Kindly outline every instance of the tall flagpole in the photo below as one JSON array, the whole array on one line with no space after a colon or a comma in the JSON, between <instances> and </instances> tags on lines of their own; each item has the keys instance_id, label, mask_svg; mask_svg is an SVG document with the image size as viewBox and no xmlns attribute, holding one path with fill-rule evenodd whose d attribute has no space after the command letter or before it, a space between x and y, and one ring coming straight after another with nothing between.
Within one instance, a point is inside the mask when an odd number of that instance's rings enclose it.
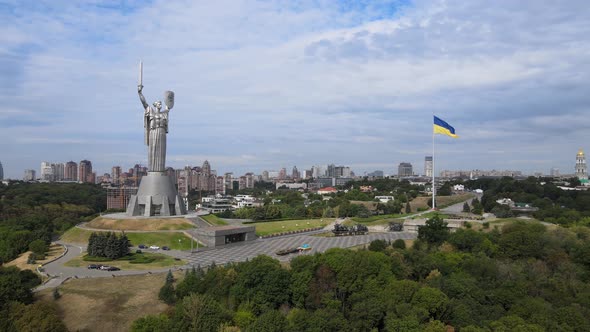
<instances>
[{"instance_id":1,"label":"tall flagpole","mask_svg":"<svg viewBox=\"0 0 590 332\"><path fill-rule=\"evenodd\" d=\"M435 194L436 190L435 185L435 143L434 122L434 113L433 115L433 119L432 140L432 209L435 210Z\"/></svg>"}]
</instances>

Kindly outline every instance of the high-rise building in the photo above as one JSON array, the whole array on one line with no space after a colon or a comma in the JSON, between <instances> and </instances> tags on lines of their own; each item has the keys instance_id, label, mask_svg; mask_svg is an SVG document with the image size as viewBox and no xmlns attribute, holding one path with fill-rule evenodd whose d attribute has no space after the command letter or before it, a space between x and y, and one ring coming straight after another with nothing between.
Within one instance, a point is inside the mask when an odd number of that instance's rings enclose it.
<instances>
[{"instance_id":1,"label":"high-rise building","mask_svg":"<svg viewBox=\"0 0 590 332\"><path fill-rule=\"evenodd\" d=\"M1 161L0 163L0 180L3 180L4 179L3 168Z\"/></svg>"},{"instance_id":2,"label":"high-rise building","mask_svg":"<svg viewBox=\"0 0 590 332\"><path fill-rule=\"evenodd\" d=\"M69 181L77 181L78 179L78 166L76 162L70 161L65 164L64 176L64 180Z\"/></svg>"},{"instance_id":3,"label":"high-rise building","mask_svg":"<svg viewBox=\"0 0 590 332\"><path fill-rule=\"evenodd\" d=\"M121 167L119 166L113 166L111 171L111 175L112 183L116 185L119 185L120 183L121 171Z\"/></svg>"},{"instance_id":4,"label":"high-rise building","mask_svg":"<svg viewBox=\"0 0 590 332\"><path fill-rule=\"evenodd\" d=\"M233 178L233 173L229 172L224 174L224 187L225 185L224 195L226 191L225 190L232 190L233 188L233 182L232 184ZM268 171L267 174L268 176Z\"/></svg>"},{"instance_id":5,"label":"high-rise building","mask_svg":"<svg viewBox=\"0 0 590 332\"><path fill-rule=\"evenodd\" d=\"M383 178L384 176L384 172L381 170L377 170L368 174L367 175L368 177L377 178Z\"/></svg>"},{"instance_id":6,"label":"high-rise building","mask_svg":"<svg viewBox=\"0 0 590 332\"><path fill-rule=\"evenodd\" d=\"M398 169L398 177L404 177L413 176L413 171L412 164L407 162L403 162L399 164Z\"/></svg>"},{"instance_id":7,"label":"high-rise building","mask_svg":"<svg viewBox=\"0 0 590 332\"><path fill-rule=\"evenodd\" d=\"M280 172L279 170L278 178L279 180L283 180L287 178L287 173L286 168L281 168Z\"/></svg>"},{"instance_id":8,"label":"high-rise building","mask_svg":"<svg viewBox=\"0 0 590 332\"><path fill-rule=\"evenodd\" d=\"M65 164L63 163L57 163L51 165L53 172L53 177L54 181L63 181L65 177Z\"/></svg>"},{"instance_id":9,"label":"high-rise building","mask_svg":"<svg viewBox=\"0 0 590 332\"><path fill-rule=\"evenodd\" d=\"M210 163L206 160L205 160L201 168L199 179L198 187L200 190L207 191L213 191L215 188L215 182L216 178L211 176L212 175Z\"/></svg>"},{"instance_id":10,"label":"high-rise building","mask_svg":"<svg viewBox=\"0 0 590 332\"><path fill-rule=\"evenodd\" d=\"M261 175L262 179L262 181L268 182L270 180L269 173L267 170L264 170Z\"/></svg>"},{"instance_id":11,"label":"high-rise building","mask_svg":"<svg viewBox=\"0 0 590 332\"><path fill-rule=\"evenodd\" d=\"M26 181L35 181L36 179L36 171L32 169L27 169L24 171L24 175L23 180Z\"/></svg>"},{"instance_id":12,"label":"high-rise building","mask_svg":"<svg viewBox=\"0 0 590 332\"><path fill-rule=\"evenodd\" d=\"M326 170L326 177L336 177L335 170L336 166L333 164L328 164Z\"/></svg>"},{"instance_id":13,"label":"high-rise building","mask_svg":"<svg viewBox=\"0 0 590 332\"><path fill-rule=\"evenodd\" d=\"M225 178L224 176L218 176L216 177L215 186L215 193L218 194L225 195L226 191Z\"/></svg>"},{"instance_id":14,"label":"high-rise building","mask_svg":"<svg viewBox=\"0 0 590 332\"><path fill-rule=\"evenodd\" d=\"M181 170L178 174L177 180L178 190L178 194L182 197L187 197L190 190L191 169L188 165L185 168Z\"/></svg>"},{"instance_id":15,"label":"high-rise building","mask_svg":"<svg viewBox=\"0 0 590 332\"><path fill-rule=\"evenodd\" d=\"M305 170L304 173L304 179L307 179L312 178L313 174L313 170Z\"/></svg>"},{"instance_id":16,"label":"high-rise building","mask_svg":"<svg viewBox=\"0 0 590 332\"><path fill-rule=\"evenodd\" d=\"M203 164L201 169L202 173L208 176L211 174L211 167L209 162L207 161L209 160L205 160Z\"/></svg>"},{"instance_id":17,"label":"high-rise building","mask_svg":"<svg viewBox=\"0 0 590 332\"><path fill-rule=\"evenodd\" d=\"M321 167L319 166L313 166L312 169L312 177L315 178L323 177L324 175L324 173Z\"/></svg>"},{"instance_id":18,"label":"high-rise building","mask_svg":"<svg viewBox=\"0 0 590 332\"><path fill-rule=\"evenodd\" d=\"M333 168L333 177L345 177L347 178L351 176L351 171L350 167L341 166L337 166Z\"/></svg>"},{"instance_id":19,"label":"high-rise building","mask_svg":"<svg viewBox=\"0 0 590 332\"><path fill-rule=\"evenodd\" d=\"M298 170L296 166L294 166L292 170L292 179L296 180L300 179L301 175L300 177L300 172Z\"/></svg>"},{"instance_id":20,"label":"high-rise building","mask_svg":"<svg viewBox=\"0 0 590 332\"><path fill-rule=\"evenodd\" d=\"M432 177L433 175L433 157L431 156L427 156L425 157L424 170L424 175L427 177Z\"/></svg>"},{"instance_id":21,"label":"high-rise building","mask_svg":"<svg viewBox=\"0 0 590 332\"><path fill-rule=\"evenodd\" d=\"M172 182L176 182L177 178L177 174L175 169L171 167L166 167L166 172L167 176L168 176L174 181Z\"/></svg>"},{"instance_id":22,"label":"high-rise building","mask_svg":"<svg viewBox=\"0 0 590 332\"><path fill-rule=\"evenodd\" d=\"M551 168L550 172L550 176L555 177L559 177L560 175L560 173L559 168L554 168L556 167L552 168Z\"/></svg>"},{"instance_id":23,"label":"high-rise building","mask_svg":"<svg viewBox=\"0 0 590 332\"><path fill-rule=\"evenodd\" d=\"M588 179L587 166L586 162L585 155L582 149L580 149L576 157L575 174L578 179L583 183L581 184L587 185L588 183Z\"/></svg>"},{"instance_id":24,"label":"high-rise building","mask_svg":"<svg viewBox=\"0 0 590 332\"><path fill-rule=\"evenodd\" d=\"M245 183L246 188L254 188L255 178L254 174L252 173L247 173L245 174L246 180L246 185Z\"/></svg>"},{"instance_id":25,"label":"high-rise building","mask_svg":"<svg viewBox=\"0 0 590 332\"><path fill-rule=\"evenodd\" d=\"M136 195L139 188L135 187L119 186L121 187L107 187L107 209L119 209L123 210L127 208L131 195Z\"/></svg>"},{"instance_id":26,"label":"high-rise building","mask_svg":"<svg viewBox=\"0 0 590 332\"><path fill-rule=\"evenodd\" d=\"M45 162L41 162L40 176L40 180L45 181L52 181L54 180L53 173L53 169L51 163L44 161Z\"/></svg>"},{"instance_id":27,"label":"high-rise building","mask_svg":"<svg viewBox=\"0 0 590 332\"><path fill-rule=\"evenodd\" d=\"M78 181L82 183L94 183L94 179L92 176L92 163L88 160L83 160L79 162L78 175Z\"/></svg>"}]
</instances>

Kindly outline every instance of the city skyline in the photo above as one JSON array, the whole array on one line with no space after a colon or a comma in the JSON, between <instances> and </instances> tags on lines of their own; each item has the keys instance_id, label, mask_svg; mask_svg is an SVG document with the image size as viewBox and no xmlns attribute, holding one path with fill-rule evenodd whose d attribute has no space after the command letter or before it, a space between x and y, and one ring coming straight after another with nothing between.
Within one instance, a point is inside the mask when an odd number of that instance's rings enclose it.
<instances>
[{"instance_id":1,"label":"city skyline","mask_svg":"<svg viewBox=\"0 0 590 332\"><path fill-rule=\"evenodd\" d=\"M349 166L331 164L316 164L299 170L295 164L289 173L285 167L277 167L261 170L247 170L243 172L238 172L230 170L218 171L210 166L209 160L205 160L202 165L185 165L179 168L167 166L167 171L175 171L180 172L193 169L202 169L205 173L214 175L219 178L234 174L236 179L244 175L252 174L259 177L263 181L287 179L294 180L323 177L329 178L334 177L341 177L346 178L353 177L404 177L413 176L432 177L432 156L425 156L422 165L404 162L394 165L390 173L389 168L361 172L357 172ZM128 179L129 174L139 173L148 174L147 166L141 164L129 165L112 165L108 171L93 169L92 161L86 159L79 162L89 165L89 171L82 169L76 161L60 162L40 162L40 169L24 169L24 175L20 178L12 178L12 180L43 180L52 182L56 181L93 182L99 183L102 176L107 176L110 182L115 181L124 173ZM437 170L436 177L446 178L450 177L491 176L579 176L580 157L585 155L580 149L576 155L574 167L576 172L563 172L558 168L553 167L547 171L542 170L531 173L526 173L516 169L484 169L480 168L466 169L445 169ZM84 180L80 180L81 173L85 173ZM44 174L49 172L49 178Z\"/></svg>"},{"instance_id":2,"label":"city skyline","mask_svg":"<svg viewBox=\"0 0 590 332\"><path fill-rule=\"evenodd\" d=\"M7 79L0 81L0 94L5 102L0 112L0 157L6 178L21 179L25 169L37 169L40 161L92 160L93 168L105 173L114 165L146 164L142 130L136 127L142 113L136 94L138 60L145 61L144 91L149 103L161 98L165 89L175 90L177 100L170 123L175 129L169 136L168 166L179 168L209 160L220 173L257 171L332 163L348 165L359 175L377 170L393 173L399 162L408 161L421 170L426 155L431 155L432 113L453 124L460 138L453 140L436 136L435 174L445 169L516 169L528 174L558 168L562 174L574 174L572 158L579 149L590 150L584 119L588 119L590 100L585 87L590 77L590 64L585 60L590 52L589 25L590 8L580 1L548 4L536 1L526 2L394 1L357 2L353 1L298 2L226 2L204 3L168 2L88 4L74 6L66 1L53 1L49 4L10 2L0 8L0 71Z\"/></svg>"}]
</instances>

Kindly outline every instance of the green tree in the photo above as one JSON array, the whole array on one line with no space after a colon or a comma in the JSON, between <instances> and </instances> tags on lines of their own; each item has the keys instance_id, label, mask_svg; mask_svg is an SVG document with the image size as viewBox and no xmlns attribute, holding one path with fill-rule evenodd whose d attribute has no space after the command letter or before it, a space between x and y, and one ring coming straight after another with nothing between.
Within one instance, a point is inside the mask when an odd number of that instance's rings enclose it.
<instances>
[{"instance_id":1,"label":"green tree","mask_svg":"<svg viewBox=\"0 0 590 332\"><path fill-rule=\"evenodd\" d=\"M168 331L170 330L169 323L169 318L163 314L158 315L148 315L144 317L140 318L133 322L131 329L132 332L153 332Z\"/></svg>"},{"instance_id":2,"label":"green tree","mask_svg":"<svg viewBox=\"0 0 590 332\"><path fill-rule=\"evenodd\" d=\"M514 222L516 223L506 224L502 229L502 233L499 240L499 250L503 255L514 259L516 258L535 257L540 258L544 255L546 227L538 223Z\"/></svg>"},{"instance_id":3,"label":"green tree","mask_svg":"<svg viewBox=\"0 0 590 332\"><path fill-rule=\"evenodd\" d=\"M13 304L10 310L10 319L14 322L14 326L17 331L47 331L56 332L67 331L67 329L59 317L56 306L49 302L42 301L29 305L25 305L18 303Z\"/></svg>"},{"instance_id":4,"label":"green tree","mask_svg":"<svg viewBox=\"0 0 590 332\"><path fill-rule=\"evenodd\" d=\"M472 211L471 210L471 209L468 203L469 202L465 202L463 206L463 207L462 211L467 213Z\"/></svg>"},{"instance_id":5,"label":"green tree","mask_svg":"<svg viewBox=\"0 0 590 332\"><path fill-rule=\"evenodd\" d=\"M14 300L15 301L27 304L32 303L33 299L33 295L30 289L41 283L40 280L31 270L20 271L17 267L0 267L0 310Z\"/></svg>"},{"instance_id":6,"label":"green tree","mask_svg":"<svg viewBox=\"0 0 590 332\"><path fill-rule=\"evenodd\" d=\"M418 289L412 298L411 304L422 309L426 310L431 318L438 320L445 318L448 313L448 306L449 300L446 294L436 288L426 287L422 287Z\"/></svg>"},{"instance_id":7,"label":"green tree","mask_svg":"<svg viewBox=\"0 0 590 332\"><path fill-rule=\"evenodd\" d=\"M289 289L290 281L290 276L289 272L282 268L278 261L267 256L262 255L256 257L250 261L238 264L236 268L238 274L234 284L231 289L232 293L239 302L247 302L252 305L252 309L255 314L259 314L270 309L278 308L282 303L287 303L289 299L289 294L285 291Z\"/></svg>"},{"instance_id":8,"label":"green tree","mask_svg":"<svg viewBox=\"0 0 590 332\"><path fill-rule=\"evenodd\" d=\"M176 306L176 310L172 324L175 330L207 332L216 332L220 325L225 322L229 322L230 317L227 311L216 301L209 295L193 294L187 296Z\"/></svg>"},{"instance_id":9,"label":"green tree","mask_svg":"<svg viewBox=\"0 0 590 332\"><path fill-rule=\"evenodd\" d=\"M44 240L39 239L32 241L29 245L29 250L33 252L38 257L44 257L48 247Z\"/></svg>"},{"instance_id":10,"label":"green tree","mask_svg":"<svg viewBox=\"0 0 590 332\"><path fill-rule=\"evenodd\" d=\"M259 332L282 332L286 330L287 326L287 320L279 311L275 310L271 310L266 312L259 316L256 320L246 331Z\"/></svg>"},{"instance_id":11,"label":"green tree","mask_svg":"<svg viewBox=\"0 0 590 332\"><path fill-rule=\"evenodd\" d=\"M161 288L158 295L159 299L167 304L171 305L175 303L176 299L175 296L175 292L173 282L166 279L165 283Z\"/></svg>"},{"instance_id":12,"label":"green tree","mask_svg":"<svg viewBox=\"0 0 590 332\"><path fill-rule=\"evenodd\" d=\"M541 332L545 331L540 325L528 323L521 318L517 316L510 315L501 318L498 320L490 323L490 326L494 332L510 332L514 331L519 332Z\"/></svg>"},{"instance_id":13,"label":"green tree","mask_svg":"<svg viewBox=\"0 0 590 332\"><path fill-rule=\"evenodd\" d=\"M176 290L176 298L180 300L181 299L190 294L198 291L203 279L203 272L201 268L195 269L194 266L191 270L187 272L184 279L177 285Z\"/></svg>"},{"instance_id":14,"label":"green tree","mask_svg":"<svg viewBox=\"0 0 590 332\"><path fill-rule=\"evenodd\" d=\"M404 240L402 239L397 239L392 243L392 247L394 248L401 249L406 249L406 244Z\"/></svg>"},{"instance_id":15,"label":"green tree","mask_svg":"<svg viewBox=\"0 0 590 332\"><path fill-rule=\"evenodd\" d=\"M439 215L435 215L435 216L427 220L424 226L419 227L418 232L418 239L426 242L430 244L436 245L440 244L445 241L448 237L450 233L446 223Z\"/></svg>"},{"instance_id":16,"label":"green tree","mask_svg":"<svg viewBox=\"0 0 590 332\"><path fill-rule=\"evenodd\" d=\"M386 241L385 240L377 239L378 240L374 240L369 244L368 249L368 250L378 252L384 252L388 245Z\"/></svg>"}]
</instances>

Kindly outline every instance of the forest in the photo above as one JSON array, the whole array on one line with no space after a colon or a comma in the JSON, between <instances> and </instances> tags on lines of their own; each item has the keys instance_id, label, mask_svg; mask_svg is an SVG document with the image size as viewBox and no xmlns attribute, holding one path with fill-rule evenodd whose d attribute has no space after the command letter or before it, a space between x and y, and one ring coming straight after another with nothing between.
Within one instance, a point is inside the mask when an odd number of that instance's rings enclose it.
<instances>
[{"instance_id":1,"label":"forest","mask_svg":"<svg viewBox=\"0 0 590 332\"><path fill-rule=\"evenodd\" d=\"M540 209L532 215L539 220L564 226L581 225L590 226L590 190L561 190L552 178L540 178L530 177L524 180L516 180L510 177L505 177L500 179L481 179L468 181L464 184L471 189L481 189L485 191L481 201L484 211L495 213L504 208L495 201L504 198L509 198L516 203L528 203ZM567 183L574 184L579 183L578 179L570 179Z\"/></svg>"},{"instance_id":2,"label":"forest","mask_svg":"<svg viewBox=\"0 0 590 332\"><path fill-rule=\"evenodd\" d=\"M36 240L43 240L48 244L54 235L60 234L80 222L84 221L106 209L106 192L99 185L85 184L35 183L13 182L9 185L0 185L0 263L6 262L16 258L19 254L28 250L30 243Z\"/></svg>"},{"instance_id":3,"label":"forest","mask_svg":"<svg viewBox=\"0 0 590 332\"><path fill-rule=\"evenodd\" d=\"M374 241L365 250L331 249L324 253L297 256L287 268L271 257L259 256L248 262L188 270L183 278L175 280L169 275L160 292L160 298L171 305L169 311L157 316L147 316L134 322L132 331L418 331L445 331L451 327L458 331L590 331L590 229L585 227L549 228L537 222L518 221L485 230L460 229L451 234L441 218L433 217L420 230L418 238L409 248L402 239L394 242Z\"/></svg>"}]
</instances>

